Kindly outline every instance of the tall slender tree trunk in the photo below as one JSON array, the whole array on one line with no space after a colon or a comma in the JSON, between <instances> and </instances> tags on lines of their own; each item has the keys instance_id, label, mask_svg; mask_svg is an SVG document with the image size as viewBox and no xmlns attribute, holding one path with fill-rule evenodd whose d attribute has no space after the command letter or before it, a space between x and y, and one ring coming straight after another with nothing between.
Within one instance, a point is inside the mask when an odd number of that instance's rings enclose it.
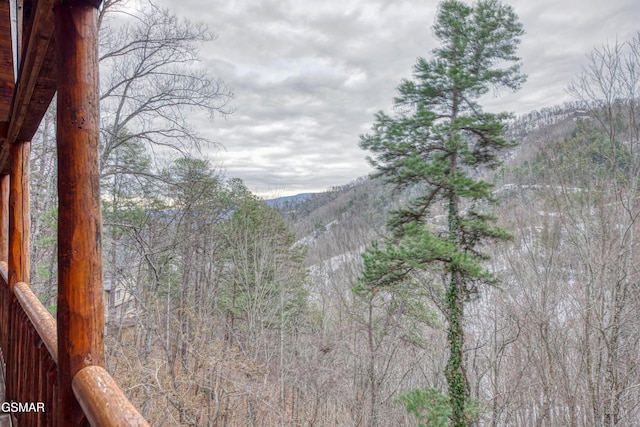
<instances>
[{"instance_id":1,"label":"tall slender tree trunk","mask_svg":"<svg viewBox=\"0 0 640 427\"><path fill-rule=\"evenodd\" d=\"M468 395L468 386L463 362L464 340L464 309L465 285L460 268L454 261L450 263L450 278L446 296L446 305L449 324L448 337L450 353L445 372L449 390L449 395L452 412L452 427L463 427L467 425L465 414L465 408ZM460 225L459 212L460 197L451 189L449 194L448 227L449 238L457 253L461 245L458 240ZM452 177L456 174L458 166L457 147L451 147L449 172ZM452 128L457 119L459 107L458 95L454 95L452 105L451 116ZM449 137L450 142L456 138L455 130L451 130Z\"/></svg>"},{"instance_id":2,"label":"tall slender tree trunk","mask_svg":"<svg viewBox=\"0 0 640 427\"><path fill-rule=\"evenodd\" d=\"M465 284L458 266L452 262L451 266L449 286L446 295L446 303L449 324L448 337L450 352L445 374L448 383L452 414L452 426L457 427L463 427L467 425L465 414L465 409L468 392L468 386L463 362L464 340L464 308ZM459 225L458 214L458 200L453 194L450 199L449 224L451 240L457 245L456 236Z\"/></svg>"},{"instance_id":3,"label":"tall slender tree trunk","mask_svg":"<svg viewBox=\"0 0 640 427\"><path fill-rule=\"evenodd\" d=\"M368 363L367 374L369 382L369 396L370 400L369 417L369 422L366 424L370 427L378 427L378 384L375 366L376 350L375 343L373 319L373 295L371 295L369 300L368 313L367 333L368 343Z\"/></svg>"}]
</instances>

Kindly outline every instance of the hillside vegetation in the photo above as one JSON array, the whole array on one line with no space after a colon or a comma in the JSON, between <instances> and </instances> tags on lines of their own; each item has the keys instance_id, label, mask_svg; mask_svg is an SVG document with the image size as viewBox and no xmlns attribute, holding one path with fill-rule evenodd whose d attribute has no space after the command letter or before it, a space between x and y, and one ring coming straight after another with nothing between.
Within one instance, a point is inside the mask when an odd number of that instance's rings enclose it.
<instances>
[{"instance_id":1,"label":"hillside vegetation","mask_svg":"<svg viewBox=\"0 0 640 427\"><path fill-rule=\"evenodd\" d=\"M637 357L640 335L635 314L640 308L638 294L637 218L640 207L634 189L637 183L636 139L611 144L597 120L570 104L518 118L509 130L520 139L520 145L507 154L504 167L488 177L495 183L494 191L501 201L497 214L501 224L513 232L513 241L489 248L492 258L488 267L501 278L499 286L485 288L470 302L465 355L472 394L481 404L481 420L488 425L556 426L634 425L640 416L635 385L640 382ZM292 229L298 230L298 239L308 244L307 265L311 271L309 288L321 304L324 322L323 342L330 342L332 351L342 350L350 366L362 364L364 380L357 389L364 394L376 387L389 408L382 410L385 425L414 425L399 412L398 392L421 387L444 388L443 370L446 352L443 309L443 290L434 278L425 287L403 294L382 291L363 300L351 292L361 272L362 262L358 255L370 240L382 237L384 212L406 199L376 180L366 180L302 203L289 216ZM352 345L344 345L344 330L351 331ZM616 132L626 134L622 126Z\"/></svg>"},{"instance_id":2,"label":"hillside vegetation","mask_svg":"<svg viewBox=\"0 0 640 427\"><path fill-rule=\"evenodd\" d=\"M198 44L213 37L204 26L192 25L149 3L138 18L109 28L110 13L122 3L114 0L101 11L104 41L101 45L103 129L101 154L104 271L108 312L106 336L107 367L143 415L155 426L460 426L640 426L640 110L640 38L595 50L581 75L568 87L575 101L517 117L484 113L475 101L503 77L508 88L517 88L524 78L515 68L493 69L502 60L515 62L514 45L499 42L492 52L499 60L486 62L453 55L458 42L479 55L487 53L473 36L447 31L461 22L445 15L436 32L451 43L433 52L440 62L421 58L416 63L417 77L432 76L419 83L403 81L399 116L378 115L372 133L360 141L372 152L379 173L317 194L307 194L270 204L253 195L239 179L226 177L199 155L208 142L193 131L181 109L186 96L188 107L211 114L227 114L228 89L196 67ZM51 111L33 142L31 163L32 217L31 286L53 313L57 288L57 221L53 119ZM488 0L471 20L472 7L459 2L445 2L473 26L499 16L486 11L500 3ZM452 79L457 108L438 90ZM523 29L515 21L506 28L517 40ZM397 174L388 170L407 158L412 162ZM458 163L445 164L454 152ZM437 104L424 95L440 97ZM476 29L478 36L492 35Z\"/></svg>"}]
</instances>

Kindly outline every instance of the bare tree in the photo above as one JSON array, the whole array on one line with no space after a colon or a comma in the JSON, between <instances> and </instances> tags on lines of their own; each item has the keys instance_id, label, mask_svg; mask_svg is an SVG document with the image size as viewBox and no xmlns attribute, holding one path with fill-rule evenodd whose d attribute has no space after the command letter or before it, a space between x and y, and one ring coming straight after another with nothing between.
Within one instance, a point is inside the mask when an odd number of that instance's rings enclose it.
<instances>
[{"instance_id":1,"label":"bare tree","mask_svg":"<svg viewBox=\"0 0 640 427\"><path fill-rule=\"evenodd\" d=\"M102 130L101 169L103 177L115 175L136 173L135 168L117 161L116 150L125 144L145 144L150 151L163 147L184 153L211 142L198 135L192 124L203 113L209 118L230 113L228 106L232 94L224 82L210 77L205 69L198 65L200 44L212 41L215 37L204 24L181 20L173 13L156 5L151 1L145 1L135 13L122 13L122 1L114 0L106 3L101 13L100 49Z\"/></svg>"},{"instance_id":2,"label":"bare tree","mask_svg":"<svg viewBox=\"0 0 640 427\"><path fill-rule=\"evenodd\" d=\"M586 289L585 348L590 379L589 390L592 397L595 423L613 427L633 420L625 409L630 387L637 387L637 383L629 382L630 366L626 358L630 351L637 351L637 330L629 329L635 322L630 313L640 271L637 266L639 212L638 201L640 186L640 128L639 124L640 88L640 33L627 43L608 44L592 52L580 78L571 85L569 91L588 108L596 130L604 135L604 146L593 158L610 172L611 180L602 187L603 195L596 198L590 207L602 220L595 224L585 216L573 217L581 221L575 227L589 225L595 233L579 230L582 252L586 255L585 266L590 278ZM604 254L601 248L605 240L608 247Z\"/></svg>"}]
</instances>

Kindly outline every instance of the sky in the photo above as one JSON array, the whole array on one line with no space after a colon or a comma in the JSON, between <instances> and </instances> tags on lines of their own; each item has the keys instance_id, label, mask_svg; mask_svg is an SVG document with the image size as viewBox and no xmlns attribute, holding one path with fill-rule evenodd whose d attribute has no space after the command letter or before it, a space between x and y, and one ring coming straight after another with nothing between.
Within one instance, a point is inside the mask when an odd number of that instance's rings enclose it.
<instances>
[{"instance_id":1,"label":"sky","mask_svg":"<svg viewBox=\"0 0 640 427\"><path fill-rule=\"evenodd\" d=\"M224 147L206 153L213 164L222 169L227 177L241 178L250 190L265 197L324 191L333 186L345 184L372 171L366 160L367 153L358 147L359 136L369 131L376 111L390 111L397 86L403 78L409 77L417 56L427 57L436 44L431 29L439 2L427 0L225 0L155 0L161 5L192 21L203 21L218 37L201 47L202 64L213 78L221 78L233 89L235 114L225 117L194 121L199 133ZM625 42L640 32L640 0L505 0L513 7L526 29L518 51L528 80L518 93L499 93L485 99L484 106L491 111L508 111L521 114L571 101L565 89L586 64L588 53L606 43Z\"/></svg>"}]
</instances>

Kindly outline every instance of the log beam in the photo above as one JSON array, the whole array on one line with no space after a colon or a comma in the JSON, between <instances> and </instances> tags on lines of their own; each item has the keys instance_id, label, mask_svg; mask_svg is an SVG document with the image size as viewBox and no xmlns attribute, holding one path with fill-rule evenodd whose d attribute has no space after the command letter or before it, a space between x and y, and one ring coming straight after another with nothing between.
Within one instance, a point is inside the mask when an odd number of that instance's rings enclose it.
<instances>
[{"instance_id":1,"label":"log beam","mask_svg":"<svg viewBox=\"0 0 640 427\"><path fill-rule=\"evenodd\" d=\"M23 46L19 55L20 59L18 78L10 111L6 139L0 147L0 172L6 173L8 169L10 146L17 140L31 140L35 133L56 91L55 42L53 38L53 15L52 8L57 0L40 0L34 3L35 9L30 12L32 16L27 23L28 27L19 39L23 41ZM22 33L22 28L17 29Z\"/></svg>"}]
</instances>

